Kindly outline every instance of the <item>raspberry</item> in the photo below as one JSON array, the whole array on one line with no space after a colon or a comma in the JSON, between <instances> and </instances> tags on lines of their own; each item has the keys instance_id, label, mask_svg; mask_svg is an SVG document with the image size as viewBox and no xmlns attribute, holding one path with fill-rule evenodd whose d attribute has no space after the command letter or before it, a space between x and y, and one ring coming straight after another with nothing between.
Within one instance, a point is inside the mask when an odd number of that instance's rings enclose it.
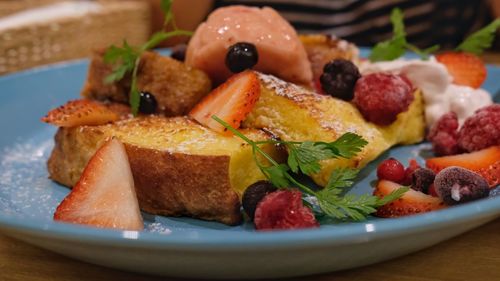
<instances>
[{"instance_id":1,"label":"raspberry","mask_svg":"<svg viewBox=\"0 0 500 281\"><path fill-rule=\"evenodd\" d=\"M343 59L336 59L324 65L322 76L321 74L320 79L322 88L326 93L332 96L348 101L352 100L353 96L354 88L356 82L361 76L357 67L351 61Z\"/></svg>"},{"instance_id":2,"label":"raspberry","mask_svg":"<svg viewBox=\"0 0 500 281\"><path fill-rule=\"evenodd\" d=\"M466 151L470 152L480 150L491 146L500 145L500 104L494 104L478 110L471 116L466 119L458 134L458 146Z\"/></svg>"},{"instance_id":3,"label":"raspberry","mask_svg":"<svg viewBox=\"0 0 500 281\"><path fill-rule=\"evenodd\" d=\"M427 138L432 144L433 149L434 153L438 156L452 155L460 152L457 141L458 137L458 129L459 125L458 121L457 116L454 112L449 112L440 117L440 118L432 127L429 132Z\"/></svg>"},{"instance_id":4,"label":"raspberry","mask_svg":"<svg viewBox=\"0 0 500 281\"><path fill-rule=\"evenodd\" d=\"M379 125L388 125L396 120L398 114L407 110L414 98L413 91L413 87L410 81L404 75L398 75L382 73L375 73L364 76L357 81L354 92L354 97L353 101L366 120Z\"/></svg>"},{"instance_id":5,"label":"raspberry","mask_svg":"<svg viewBox=\"0 0 500 281\"><path fill-rule=\"evenodd\" d=\"M429 189L430 187L433 183L435 178L435 174L432 170L425 168L418 168L412 172L412 183L411 188L417 191L424 192L422 193L429 194Z\"/></svg>"},{"instance_id":6,"label":"raspberry","mask_svg":"<svg viewBox=\"0 0 500 281\"><path fill-rule=\"evenodd\" d=\"M453 205L468 202L489 196L490 189L487 181L478 174L469 170L459 167L453 166L444 169L437 174L434 183L435 189L440 198L448 205Z\"/></svg>"},{"instance_id":7,"label":"raspberry","mask_svg":"<svg viewBox=\"0 0 500 281\"><path fill-rule=\"evenodd\" d=\"M403 181L405 177L405 169L403 165L397 160L393 158L389 158L380 163L378 167L377 168L377 176L379 180L387 180L399 183L403 182Z\"/></svg>"},{"instance_id":8,"label":"raspberry","mask_svg":"<svg viewBox=\"0 0 500 281\"><path fill-rule=\"evenodd\" d=\"M405 177L401 184L406 185L411 185L412 183L412 172L421 167L415 159L410 159L409 164L409 165L405 170Z\"/></svg>"},{"instance_id":9,"label":"raspberry","mask_svg":"<svg viewBox=\"0 0 500 281\"><path fill-rule=\"evenodd\" d=\"M311 209L303 205L301 192L297 190L281 190L267 194L259 203L258 203L254 219L255 226L257 230L289 229L310 228L319 226Z\"/></svg>"}]
</instances>

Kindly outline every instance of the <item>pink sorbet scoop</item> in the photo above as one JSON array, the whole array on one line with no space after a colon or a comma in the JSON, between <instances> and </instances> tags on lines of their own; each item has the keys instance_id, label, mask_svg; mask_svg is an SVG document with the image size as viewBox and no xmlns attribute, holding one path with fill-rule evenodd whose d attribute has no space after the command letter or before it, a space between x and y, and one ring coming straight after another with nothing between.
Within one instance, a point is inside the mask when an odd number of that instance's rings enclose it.
<instances>
[{"instance_id":1,"label":"pink sorbet scoop","mask_svg":"<svg viewBox=\"0 0 500 281\"><path fill-rule=\"evenodd\" d=\"M312 70L305 49L293 27L273 9L268 7L260 8L241 6L230 6L217 9L209 15L207 21L199 25L188 45L186 55L186 64L205 71L215 83L221 83L232 75L225 63L226 54L229 47L238 42L247 42L255 45L260 59L253 69L277 76L288 81L303 84L310 84L312 80Z\"/></svg>"}]
</instances>

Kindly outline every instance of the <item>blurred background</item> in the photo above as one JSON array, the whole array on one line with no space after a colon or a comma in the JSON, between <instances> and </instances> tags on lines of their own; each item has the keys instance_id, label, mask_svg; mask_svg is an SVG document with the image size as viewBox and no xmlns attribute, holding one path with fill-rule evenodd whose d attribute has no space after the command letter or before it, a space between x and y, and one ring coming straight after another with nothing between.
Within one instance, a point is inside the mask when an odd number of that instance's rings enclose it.
<instances>
[{"instance_id":1,"label":"blurred background","mask_svg":"<svg viewBox=\"0 0 500 281\"><path fill-rule=\"evenodd\" d=\"M371 46L391 36L392 28L388 17L392 8L400 7L405 14L405 20L408 41L420 47L427 47L434 44L439 44L444 48L451 48L461 42L464 37L500 16L500 0L443 0L437 1L415 0L380 0L370 1L348 0L272 0L262 1L240 0L176 0L173 6L177 24L182 29L193 30L213 9L227 5L240 4L259 6L270 6L276 9L302 33L330 33L346 39L362 46ZM132 46L145 42L152 32L162 27L163 20L160 8L160 0L96 0L92 1L62 0L0 0L0 75L55 62L86 57L94 50L127 40ZM486 61L500 63L500 40L498 35L494 46L486 55ZM177 38L161 45L170 46L187 41L189 38Z\"/></svg>"}]
</instances>

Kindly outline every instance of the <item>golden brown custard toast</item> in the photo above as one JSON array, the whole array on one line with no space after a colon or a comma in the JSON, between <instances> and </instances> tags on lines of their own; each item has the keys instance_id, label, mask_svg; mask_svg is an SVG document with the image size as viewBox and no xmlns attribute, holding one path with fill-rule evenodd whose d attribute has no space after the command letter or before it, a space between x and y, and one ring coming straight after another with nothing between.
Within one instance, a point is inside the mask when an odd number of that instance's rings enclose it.
<instances>
[{"instance_id":1,"label":"golden brown custard toast","mask_svg":"<svg viewBox=\"0 0 500 281\"><path fill-rule=\"evenodd\" d=\"M113 136L125 144L133 175L140 208L148 213L170 216L189 216L206 220L213 220L232 225L241 222L240 203L240 195L248 185L265 178L254 162L251 147L235 136L223 136L201 126L185 117L166 118L157 116L146 116L119 121L108 125L59 128L55 138L55 147L48 162L48 170L52 179L66 186L73 186L78 180L88 161L104 141ZM254 140L266 140L269 136L262 131L251 129L241 131ZM262 148L276 157L276 151L271 144Z\"/></svg>"},{"instance_id":2,"label":"golden brown custard toast","mask_svg":"<svg viewBox=\"0 0 500 281\"><path fill-rule=\"evenodd\" d=\"M201 71L187 66L183 63L169 57L162 56L155 52L145 52L141 57L141 62L138 69L137 80L137 87L143 91L153 93L158 103L158 108L157 113L161 113L167 116L177 116L185 114L204 96L211 90L211 82L207 75ZM101 51L93 54L89 67L86 81L81 93L82 97L99 100L108 100L128 104L130 87L130 77L126 75L123 79L112 83L106 83L105 78L112 73L113 65L105 63L103 57L105 52Z\"/></svg>"},{"instance_id":3,"label":"golden brown custard toast","mask_svg":"<svg viewBox=\"0 0 500 281\"><path fill-rule=\"evenodd\" d=\"M311 177L315 182L322 186L326 185L333 169L341 167L350 167L361 168L392 146L398 144L411 144L423 141L425 128L422 97L420 91L415 91L415 98L407 111L399 114L396 121L388 126L380 126L366 121L355 106L348 102L328 96L317 94L306 89L284 81L270 75L258 74L261 84L261 95L254 108L244 123L245 127L250 128L265 129L287 141L319 141L330 142L335 140L345 133L351 132L362 136L368 143L361 152L351 159L330 159L321 161L321 171Z\"/></svg>"}]
</instances>

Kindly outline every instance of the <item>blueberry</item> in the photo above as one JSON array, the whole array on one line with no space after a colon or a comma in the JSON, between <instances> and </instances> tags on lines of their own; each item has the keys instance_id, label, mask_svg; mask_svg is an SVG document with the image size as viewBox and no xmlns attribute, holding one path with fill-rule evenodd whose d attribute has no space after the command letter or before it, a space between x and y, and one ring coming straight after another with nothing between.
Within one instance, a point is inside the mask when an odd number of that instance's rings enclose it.
<instances>
[{"instance_id":1,"label":"blueberry","mask_svg":"<svg viewBox=\"0 0 500 281\"><path fill-rule=\"evenodd\" d=\"M489 194L489 186L486 180L476 173L460 167L448 167L439 172L436 176L434 183L436 191L440 198L448 205L453 205L467 202L487 197Z\"/></svg>"},{"instance_id":2,"label":"blueberry","mask_svg":"<svg viewBox=\"0 0 500 281\"><path fill-rule=\"evenodd\" d=\"M170 57L172 57L172 58L182 62L185 60L185 57L187 46L186 44L179 44L171 48L171 53Z\"/></svg>"},{"instance_id":3,"label":"blueberry","mask_svg":"<svg viewBox=\"0 0 500 281\"><path fill-rule=\"evenodd\" d=\"M238 73L251 68L257 64L258 60L258 53L256 48L253 44L245 42L239 42L231 46L230 46L226 54L225 63L229 70L234 73Z\"/></svg>"},{"instance_id":4,"label":"blueberry","mask_svg":"<svg viewBox=\"0 0 500 281\"><path fill-rule=\"evenodd\" d=\"M358 69L351 61L342 59L336 59L324 65L323 73L320 77L320 80L322 88L326 93L334 97L339 98L343 100L348 101L352 100L354 96L354 88L357 81L361 76Z\"/></svg>"},{"instance_id":5,"label":"blueberry","mask_svg":"<svg viewBox=\"0 0 500 281\"><path fill-rule=\"evenodd\" d=\"M417 168L417 169L413 171L411 175L412 181L412 183L411 188L418 191L428 194L429 188L434 181L436 175L435 174L432 170L425 168Z\"/></svg>"},{"instance_id":6,"label":"blueberry","mask_svg":"<svg viewBox=\"0 0 500 281\"><path fill-rule=\"evenodd\" d=\"M495 197L500 196L500 186L497 187L492 189L491 189L489 193L489 197Z\"/></svg>"},{"instance_id":7,"label":"blueberry","mask_svg":"<svg viewBox=\"0 0 500 281\"><path fill-rule=\"evenodd\" d=\"M141 92L140 95L140 99L139 112L146 114L151 114L156 112L157 106L157 102L155 96L148 92Z\"/></svg>"},{"instance_id":8,"label":"blueberry","mask_svg":"<svg viewBox=\"0 0 500 281\"><path fill-rule=\"evenodd\" d=\"M258 203L268 194L277 190L269 181L262 180L254 183L247 188L244 193L242 197L242 204L243 208L248 216L253 220L256 208Z\"/></svg>"}]
</instances>

